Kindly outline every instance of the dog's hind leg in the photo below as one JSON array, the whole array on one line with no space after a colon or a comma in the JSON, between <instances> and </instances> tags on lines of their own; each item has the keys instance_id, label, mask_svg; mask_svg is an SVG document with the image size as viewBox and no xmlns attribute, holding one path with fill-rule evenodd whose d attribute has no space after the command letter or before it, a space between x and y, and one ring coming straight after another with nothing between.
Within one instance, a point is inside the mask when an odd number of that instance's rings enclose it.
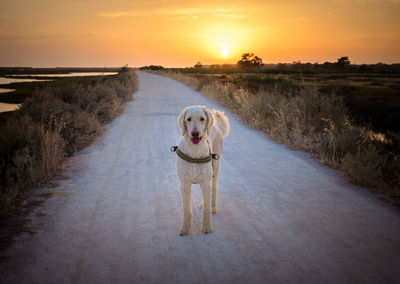
<instances>
[{"instance_id":1,"label":"dog's hind leg","mask_svg":"<svg viewBox=\"0 0 400 284\"><path fill-rule=\"evenodd\" d=\"M212 161L213 165L213 169L212 188L212 201L211 199L212 212L213 214L216 213L216 204L218 188L218 177L220 169L220 161L218 160Z\"/></svg>"},{"instance_id":2,"label":"dog's hind leg","mask_svg":"<svg viewBox=\"0 0 400 284\"><path fill-rule=\"evenodd\" d=\"M180 229L179 230L179 234L182 235L186 235L191 233L192 221L193 217L192 219L191 192L192 194L191 188L191 184L185 183L180 183L180 193L181 197L182 213L182 225Z\"/></svg>"},{"instance_id":3,"label":"dog's hind leg","mask_svg":"<svg viewBox=\"0 0 400 284\"><path fill-rule=\"evenodd\" d=\"M202 218L201 233L205 233L205 234L213 232L212 222L211 201L212 187L212 183L210 179L209 179L204 182L200 184L202 195Z\"/></svg>"},{"instance_id":4,"label":"dog's hind leg","mask_svg":"<svg viewBox=\"0 0 400 284\"><path fill-rule=\"evenodd\" d=\"M212 213L215 214L216 212L216 203L218 188L218 179L220 168L220 164L219 160L215 161L212 161L213 165L213 169L212 186L212 194L211 201ZM199 208L203 208L203 202L202 200L199 204Z\"/></svg>"}]
</instances>

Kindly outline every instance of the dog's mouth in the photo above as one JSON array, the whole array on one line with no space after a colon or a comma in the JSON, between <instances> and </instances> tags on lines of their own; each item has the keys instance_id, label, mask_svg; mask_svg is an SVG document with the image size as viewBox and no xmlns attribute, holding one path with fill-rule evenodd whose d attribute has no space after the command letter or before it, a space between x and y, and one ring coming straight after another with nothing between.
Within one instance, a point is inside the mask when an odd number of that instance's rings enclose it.
<instances>
[{"instance_id":1,"label":"dog's mouth","mask_svg":"<svg viewBox=\"0 0 400 284\"><path fill-rule=\"evenodd\" d=\"M192 136L191 141L193 144L198 144L200 141L202 137L193 137Z\"/></svg>"}]
</instances>

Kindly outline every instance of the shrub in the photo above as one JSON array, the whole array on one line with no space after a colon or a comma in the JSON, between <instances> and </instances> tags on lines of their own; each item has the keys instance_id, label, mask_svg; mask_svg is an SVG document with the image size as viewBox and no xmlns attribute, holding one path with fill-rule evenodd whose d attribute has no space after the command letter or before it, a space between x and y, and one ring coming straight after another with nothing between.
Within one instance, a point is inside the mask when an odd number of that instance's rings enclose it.
<instances>
[{"instance_id":1,"label":"shrub","mask_svg":"<svg viewBox=\"0 0 400 284\"><path fill-rule=\"evenodd\" d=\"M69 156L75 152L87 146L98 136L102 133L102 130L99 122L92 116L88 113L80 109L79 106L66 103L54 96L51 89L43 89L35 92L32 98L26 100L20 110L21 113L29 115L34 121L43 125L49 130L59 134L65 140L65 153Z\"/></svg>"},{"instance_id":2,"label":"shrub","mask_svg":"<svg viewBox=\"0 0 400 284\"><path fill-rule=\"evenodd\" d=\"M182 82L196 90L200 90L205 95L218 102L240 116L245 123L254 128L269 133L270 137L295 149L306 150L324 163L345 173L349 180L364 187L375 188L377 191L396 198L400 197L400 162L399 135L394 133L387 135L378 135L374 133L369 125L360 126L352 121L348 115L348 111L341 97L333 92L328 94L320 92L314 87L307 87L294 88L285 84L276 84L270 88L253 93L248 89L237 86L231 83L221 83L216 81L206 84L201 84L199 79L181 74L162 72L161 74Z\"/></svg>"},{"instance_id":3,"label":"shrub","mask_svg":"<svg viewBox=\"0 0 400 284\"><path fill-rule=\"evenodd\" d=\"M0 175L2 182L0 187L1 197L1 211L7 209L21 192L29 186L39 186L50 178L61 165L64 155L64 141L59 134L46 129L44 125L36 122L28 115L15 116L4 124L1 129L0 136L0 145L2 145L0 152Z\"/></svg>"},{"instance_id":4,"label":"shrub","mask_svg":"<svg viewBox=\"0 0 400 284\"><path fill-rule=\"evenodd\" d=\"M119 113L119 102L118 98L113 89L103 85L97 85L95 86L89 86L86 91L86 93L82 100L81 108L90 114L98 120L102 124L109 122Z\"/></svg>"},{"instance_id":5,"label":"shrub","mask_svg":"<svg viewBox=\"0 0 400 284\"><path fill-rule=\"evenodd\" d=\"M349 152L344 155L342 162L342 168L347 174L350 180L354 182L363 186L367 186L371 184L371 180L379 181L383 181L383 170L385 163L385 155L382 155L379 150L375 145L370 144L357 151L353 152Z\"/></svg>"},{"instance_id":6,"label":"shrub","mask_svg":"<svg viewBox=\"0 0 400 284\"><path fill-rule=\"evenodd\" d=\"M133 93L137 88L137 76L132 70L126 70L117 75L96 80L88 80L86 84L82 83L73 83L60 87L55 86L37 90L33 93L31 98L26 99L19 111L14 112L13 116L0 126L0 215L7 215L10 209L26 190L34 186L39 186L47 182L61 166L64 158L87 146L104 131L101 125L110 121L122 111L121 104L133 98Z\"/></svg>"}]
</instances>

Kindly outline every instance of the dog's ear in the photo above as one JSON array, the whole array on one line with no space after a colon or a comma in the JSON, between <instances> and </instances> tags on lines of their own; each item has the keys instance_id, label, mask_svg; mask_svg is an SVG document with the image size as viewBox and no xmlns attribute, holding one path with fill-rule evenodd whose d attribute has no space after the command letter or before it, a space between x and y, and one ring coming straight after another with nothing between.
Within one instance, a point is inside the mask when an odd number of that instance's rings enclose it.
<instances>
[{"instance_id":1,"label":"dog's ear","mask_svg":"<svg viewBox=\"0 0 400 284\"><path fill-rule=\"evenodd\" d=\"M204 107L204 111L207 117L206 128L207 135L209 135L210 130L213 124L214 120L211 110L210 110L206 107Z\"/></svg>"},{"instance_id":2,"label":"dog's ear","mask_svg":"<svg viewBox=\"0 0 400 284\"><path fill-rule=\"evenodd\" d=\"M177 122L182 132L182 136L184 136L187 131L187 128L185 118L187 110L187 108L185 108L180 114L178 118Z\"/></svg>"}]
</instances>

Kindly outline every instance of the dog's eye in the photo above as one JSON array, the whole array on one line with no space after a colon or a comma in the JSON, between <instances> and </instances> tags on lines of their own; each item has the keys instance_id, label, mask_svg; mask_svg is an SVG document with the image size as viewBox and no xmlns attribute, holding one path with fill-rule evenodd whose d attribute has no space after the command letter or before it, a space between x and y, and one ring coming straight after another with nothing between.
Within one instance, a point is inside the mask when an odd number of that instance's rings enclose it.
<instances>
[{"instance_id":1,"label":"dog's eye","mask_svg":"<svg viewBox=\"0 0 400 284\"><path fill-rule=\"evenodd\" d=\"M204 121L204 118L202 117L199 119L202 121Z\"/></svg>"},{"instance_id":2,"label":"dog's eye","mask_svg":"<svg viewBox=\"0 0 400 284\"><path fill-rule=\"evenodd\" d=\"M191 120L190 116L189 118L186 120L190 122Z\"/></svg>"}]
</instances>

